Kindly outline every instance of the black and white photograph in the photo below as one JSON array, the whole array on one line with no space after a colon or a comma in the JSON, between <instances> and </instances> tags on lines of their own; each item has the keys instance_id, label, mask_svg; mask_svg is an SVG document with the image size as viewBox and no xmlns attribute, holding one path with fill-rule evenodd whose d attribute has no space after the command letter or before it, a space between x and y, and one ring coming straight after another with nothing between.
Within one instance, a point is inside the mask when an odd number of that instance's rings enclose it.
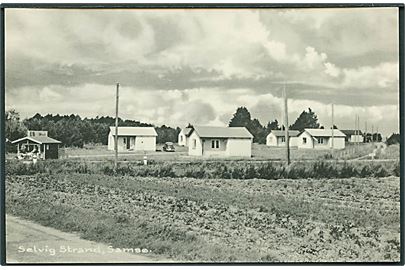
<instances>
[{"instance_id":1,"label":"black and white photograph","mask_svg":"<svg viewBox=\"0 0 405 270\"><path fill-rule=\"evenodd\" d=\"M5 254L3 264L214 264L364 263L403 264L401 170L402 113L403 45L403 5L290 7L281 5L264 7L249 5L215 7L207 5L149 6L55 6L2 5L4 19L3 128L2 136Z\"/></svg>"}]
</instances>

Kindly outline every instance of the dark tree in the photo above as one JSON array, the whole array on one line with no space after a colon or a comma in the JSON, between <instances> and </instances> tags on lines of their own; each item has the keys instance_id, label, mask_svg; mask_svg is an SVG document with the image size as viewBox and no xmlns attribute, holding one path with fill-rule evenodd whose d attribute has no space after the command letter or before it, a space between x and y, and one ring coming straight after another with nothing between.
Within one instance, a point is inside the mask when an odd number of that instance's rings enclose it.
<instances>
[{"instance_id":1,"label":"dark tree","mask_svg":"<svg viewBox=\"0 0 405 270\"><path fill-rule=\"evenodd\" d=\"M245 127L247 128L250 124L251 120L251 116L250 113L247 108L243 107L239 107L236 112L233 116L229 123L229 127Z\"/></svg>"},{"instance_id":2,"label":"dark tree","mask_svg":"<svg viewBox=\"0 0 405 270\"><path fill-rule=\"evenodd\" d=\"M253 141L256 142L261 143L265 143L266 136L265 131L265 129L261 124L259 120L255 118L256 119L251 120L247 127L247 128L249 131L254 137Z\"/></svg>"},{"instance_id":3,"label":"dark tree","mask_svg":"<svg viewBox=\"0 0 405 270\"><path fill-rule=\"evenodd\" d=\"M396 144L400 144L400 134L393 133L387 140L386 143L388 145Z\"/></svg>"},{"instance_id":4,"label":"dark tree","mask_svg":"<svg viewBox=\"0 0 405 270\"><path fill-rule=\"evenodd\" d=\"M278 130L282 129L280 128L277 120L276 119L272 121L267 123L266 130L266 131L270 132L272 130Z\"/></svg>"},{"instance_id":5,"label":"dark tree","mask_svg":"<svg viewBox=\"0 0 405 270\"><path fill-rule=\"evenodd\" d=\"M266 142L266 137L268 133L267 128L262 125L258 119L251 119L251 115L247 108L243 107L239 107L236 111L229 123L229 127L246 127L248 130L253 136L253 142L255 142L263 144ZM272 121L274 122L267 124L272 126L273 127L278 128L278 124L277 120Z\"/></svg>"},{"instance_id":6,"label":"dark tree","mask_svg":"<svg viewBox=\"0 0 405 270\"><path fill-rule=\"evenodd\" d=\"M13 109L12 109L5 112L5 138L6 138L11 141L24 137L27 133L27 129L22 122L21 122L19 113L17 112Z\"/></svg>"},{"instance_id":7,"label":"dark tree","mask_svg":"<svg viewBox=\"0 0 405 270\"><path fill-rule=\"evenodd\" d=\"M173 142L177 142L178 136L178 135L180 132L180 128L173 129L173 128L163 125L161 127L157 127L155 128L158 135L157 139L157 143Z\"/></svg>"},{"instance_id":8,"label":"dark tree","mask_svg":"<svg viewBox=\"0 0 405 270\"><path fill-rule=\"evenodd\" d=\"M372 135L374 142L381 142L382 140L382 135L379 133L375 133Z\"/></svg>"},{"instance_id":9,"label":"dark tree","mask_svg":"<svg viewBox=\"0 0 405 270\"><path fill-rule=\"evenodd\" d=\"M293 125L290 126L290 129L295 130L303 131L306 128L319 128L320 126L319 122L318 124L318 119L316 114L309 108L308 107L308 112L304 110L296 120Z\"/></svg>"}]
</instances>

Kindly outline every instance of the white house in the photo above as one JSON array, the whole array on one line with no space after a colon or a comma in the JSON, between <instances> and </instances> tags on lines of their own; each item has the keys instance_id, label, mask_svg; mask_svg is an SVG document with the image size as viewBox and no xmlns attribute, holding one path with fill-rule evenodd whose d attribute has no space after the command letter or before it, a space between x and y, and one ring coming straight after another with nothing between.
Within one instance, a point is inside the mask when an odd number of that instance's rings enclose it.
<instances>
[{"instance_id":1,"label":"white house","mask_svg":"<svg viewBox=\"0 0 405 270\"><path fill-rule=\"evenodd\" d=\"M118 151L156 151L156 141L157 133L153 127L118 127ZM115 134L115 127L110 127L110 131L108 137L108 150L115 150L114 146L115 140L114 138Z\"/></svg>"},{"instance_id":2,"label":"white house","mask_svg":"<svg viewBox=\"0 0 405 270\"><path fill-rule=\"evenodd\" d=\"M180 132L178 136L178 145L183 146L188 146L189 139L190 133L192 130L192 128L183 128Z\"/></svg>"},{"instance_id":3,"label":"white house","mask_svg":"<svg viewBox=\"0 0 405 270\"><path fill-rule=\"evenodd\" d=\"M361 143L364 142L364 137L363 133L359 130L342 130L342 131L346 136L346 142L354 143L361 142Z\"/></svg>"},{"instance_id":4,"label":"white house","mask_svg":"<svg viewBox=\"0 0 405 270\"><path fill-rule=\"evenodd\" d=\"M285 142L285 131L283 130L273 130L267 135L266 140L266 145L269 146L283 147L286 145ZM297 147L298 143L298 139L299 131L295 130L290 130L288 131L289 137L289 143L290 147Z\"/></svg>"},{"instance_id":5,"label":"white house","mask_svg":"<svg viewBox=\"0 0 405 270\"><path fill-rule=\"evenodd\" d=\"M305 129L298 137L298 148L324 149L328 149L332 148L332 129ZM333 149L345 149L345 141L346 135L339 130L334 128L333 133Z\"/></svg>"},{"instance_id":6,"label":"white house","mask_svg":"<svg viewBox=\"0 0 405 270\"><path fill-rule=\"evenodd\" d=\"M188 152L190 156L203 156L232 157L251 157L253 136L245 127L218 127L194 126L189 137L189 150Z\"/></svg>"}]
</instances>

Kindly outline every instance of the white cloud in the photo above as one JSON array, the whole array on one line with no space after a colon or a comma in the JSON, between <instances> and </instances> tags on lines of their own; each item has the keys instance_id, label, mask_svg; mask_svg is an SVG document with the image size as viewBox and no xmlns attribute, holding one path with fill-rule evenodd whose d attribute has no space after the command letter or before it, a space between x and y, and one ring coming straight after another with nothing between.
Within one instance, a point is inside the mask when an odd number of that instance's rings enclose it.
<instances>
[{"instance_id":1,"label":"white cloud","mask_svg":"<svg viewBox=\"0 0 405 270\"><path fill-rule=\"evenodd\" d=\"M365 66L355 69L343 69L344 79L342 85L343 86L348 88L352 87L359 88L390 88L394 91L398 89L399 67L397 63L382 63L376 66Z\"/></svg>"},{"instance_id":2,"label":"white cloud","mask_svg":"<svg viewBox=\"0 0 405 270\"><path fill-rule=\"evenodd\" d=\"M306 51L303 61L303 67L306 69L314 69L314 68L319 66L325 61L327 57L325 53L319 53L312 47L308 47L304 50Z\"/></svg>"},{"instance_id":3,"label":"white cloud","mask_svg":"<svg viewBox=\"0 0 405 270\"><path fill-rule=\"evenodd\" d=\"M337 77L339 76L341 72L340 68L336 67L337 66L332 63L328 62L324 63L324 65L326 69L325 68L325 73L333 77Z\"/></svg>"},{"instance_id":4,"label":"white cloud","mask_svg":"<svg viewBox=\"0 0 405 270\"><path fill-rule=\"evenodd\" d=\"M46 87L41 90L40 91L39 96L40 100L44 101L45 102L54 102L62 99L62 95L54 91L47 87Z\"/></svg>"}]
</instances>

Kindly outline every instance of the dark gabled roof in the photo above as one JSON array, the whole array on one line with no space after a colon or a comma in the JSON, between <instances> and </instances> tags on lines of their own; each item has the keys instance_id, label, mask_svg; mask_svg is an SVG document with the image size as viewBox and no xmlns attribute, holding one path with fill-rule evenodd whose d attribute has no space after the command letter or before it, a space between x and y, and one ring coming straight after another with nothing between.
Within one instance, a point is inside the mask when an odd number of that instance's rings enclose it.
<instances>
[{"instance_id":1,"label":"dark gabled roof","mask_svg":"<svg viewBox=\"0 0 405 270\"><path fill-rule=\"evenodd\" d=\"M283 130L273 130L268 134L272 134L276 136L277 137L281 137L285 136L285 131ZM290 130L288 131L289 137L296 137L301 133L297 130Z\"/></svg>"},{"instance_id":2,"label":"dark gabled roof","mask_svg":"<svg viewBox=\"0 0 405 270\"><path fill-rule=\"evenodd\" d=\"M186 137L190 136L193 129L191 128L186 127L188 128L183 128L182 131L185 135Z\"/></svg>"},{"instance_id":3,"label":"dark gabled roof","mask_svg":"<svg viewBox=\"0 0 405 270\"><path fill-rule=\"evenodd\" d=\"M362 130L340 130L347 136L358 135L362 135L364 134L360 131Z\"/></svg>"},{"instance_id":4,"label":"dark gabled roof","mask_svg":"<svg viewBox=\"0 0 405 270\"><path fill-rule=\"evenodd\" d=\"M27 139L28 140L35 142L39 144L51 144L55 143L56 144L60 144L61 142L52 138L45 136L27 136L16 140L12 142L13 144Z\"/></svg>"},{"instance_id":5,"label":"dark gabled roof","mask_svg":"<svg viewBox=\"0 0 405 270\"><path fill-rule=\"evenodd\" d=\"M253 135L244 127L221 127L199 126L194 126L194 130L198 135L201 138L247 138L252 139Z\"/></svg>"}]
</instances>

